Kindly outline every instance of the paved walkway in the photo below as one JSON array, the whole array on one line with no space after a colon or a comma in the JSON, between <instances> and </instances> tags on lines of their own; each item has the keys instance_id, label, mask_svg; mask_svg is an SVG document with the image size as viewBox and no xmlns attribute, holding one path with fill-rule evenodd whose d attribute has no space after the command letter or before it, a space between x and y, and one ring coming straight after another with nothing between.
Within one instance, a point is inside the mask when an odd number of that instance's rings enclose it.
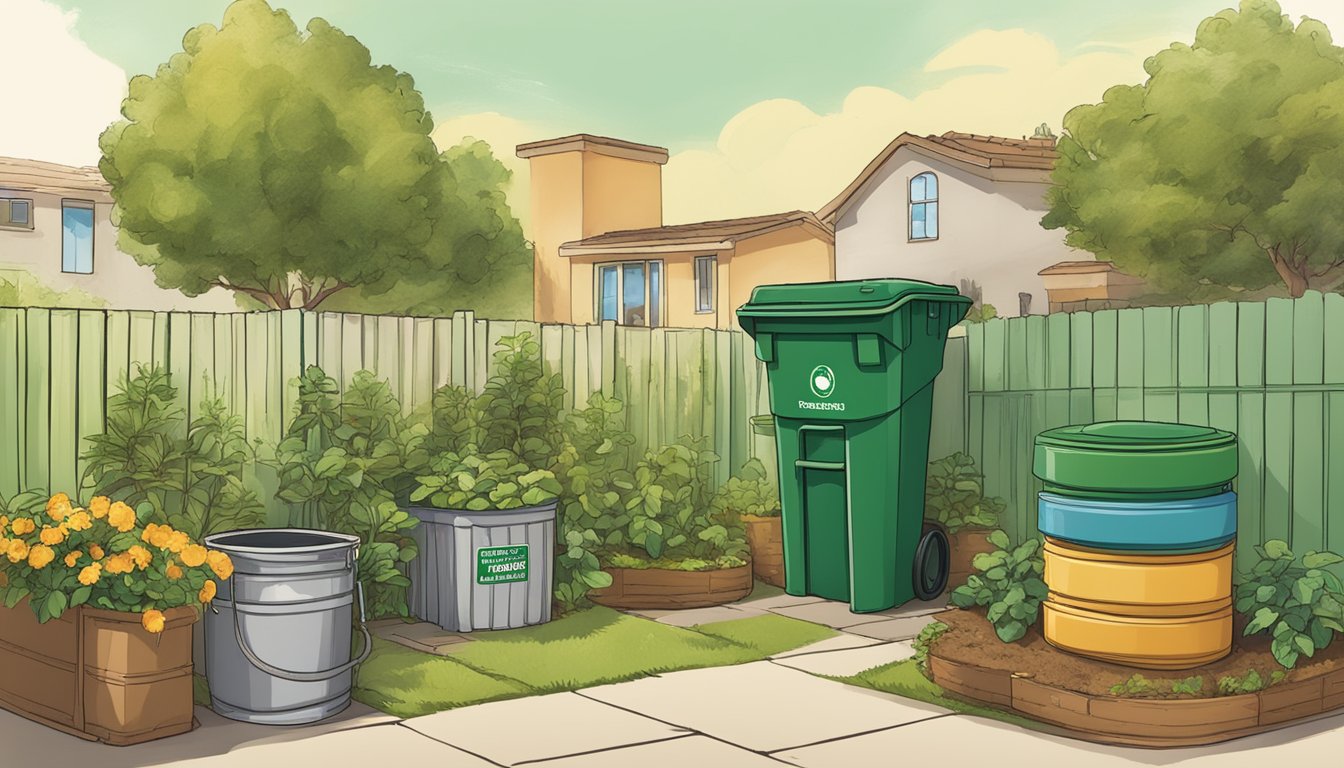
<instances>
[{"instance_id":1,"label":"paved walkway","mask_svg":"<svg viewBox=\"0 0 1344 768\"><path fill-rule=\"evenodd\" d=\"M1085 766L1246 766L1323 764L1344 751L1344 717L1335 717L1210 747L1163 750L1106 747L1035 732L828 680L820 676L844 676L911 656L910 640L942 605L915 604L882 614L852 615L843 604L784 595L710 610L643 615L669 624L690 625L771 612L834 626L841 635L758 663L685 671L577 691L478 705L402 721L357 705L330 722L302 728L273 728L232 723L198 707L201 727L191 734L124 749L88 744L0 711L0 742L6 755L31 755L47 765L94 765L104 768L168 765L207 768L290 768L303 765L473 768L528 765L540 768L680 768L696 765L718 768L780 767L829 768L906 765Z\"/></svg>"}]
</instances>

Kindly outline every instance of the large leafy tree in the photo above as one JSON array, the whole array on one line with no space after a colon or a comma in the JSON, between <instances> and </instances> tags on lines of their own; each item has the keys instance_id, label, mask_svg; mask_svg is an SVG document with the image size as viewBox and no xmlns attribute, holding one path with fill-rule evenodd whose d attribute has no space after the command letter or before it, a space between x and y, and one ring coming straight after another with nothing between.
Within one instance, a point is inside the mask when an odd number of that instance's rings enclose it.
<instances>
[{"instance_id":1,"label":"large leafy tree","mask_svg":"<svg viewBox=\"0 0 1344 768\"><path fill-rule=\"evenodd\" d=\"M318 17L301 33L285 10L274 10L263 0L240 0L227 8L221 27L204 24L187 32L182 49L153 75L132 78L122 120L101 136L101 170L113 188L121 247L155 271L157 283L196 296L215 287L235 290L270 308L313 307L341 291L358 287L368 297L384 293L404 280L443 286L459 281L480 285L500 263L520 262L526 246L501 190L508 174L483 144L467 144L441 154L429 137L434 124L411 77L388 66L373 66L365 46Z\"/></svg>"},{"instance_id":2,"label":"large leafy tree","mask_svg":"<svg viewBox=\"0 0 1344 768\"><path fill-rule=\"evenodd\" d=\"M1146 83L1109 88L1100 104L1079 106L1067 113L1044 227L1068 229L1067 243L1114 261L1119 269L1143 276L1159 288L1192 293L1209 286L1258 289L1280 281L1295 298L1310 288L1331 285L1344 269L1344 129L1344 50L1334 45L1325 25L1307 18L1295 26L1272 0L1243 0L1239 11L1225 10L1200 24L1193 45L1175 44L1145 61Z\"/></svg>"}]
</instances>

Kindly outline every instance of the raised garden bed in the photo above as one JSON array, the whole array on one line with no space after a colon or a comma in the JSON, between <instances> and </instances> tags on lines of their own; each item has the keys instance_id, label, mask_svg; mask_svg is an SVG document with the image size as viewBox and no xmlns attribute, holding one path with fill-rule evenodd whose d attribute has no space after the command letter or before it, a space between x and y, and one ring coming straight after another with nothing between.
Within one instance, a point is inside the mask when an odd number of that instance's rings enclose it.
<instances>
[{"instance_id":1,"label":"raised garden bed","mask_svg":"<svg viewBox=\"0 0 1344 768\"><path fill-rule=\"evenodd\" d=\"M1282 727L1344 707L1344 643L1335 643L1291 670L1283 670L1271 654L1269 638L1262 635L1243 638L1239 621L1232 654L1214 663L1178 672L1140 669L1073 656L1049 645L1034 627L1019 643L1000 643L981 610L952 610L934 617L949 628L932 642L928 657L931 680L950 693L1061 727L1071 735L1094 742L1153 747L1189 746L1214 743Z\"/></svg>"},{"instance_id":2,"label":"raised garden bed","mask_svg":"<svg viewBox=\"0 0 1344 768\"><path fill-rule=\"evenodd\" d=\"M723 604L741 599L751 593L753 587L752 568L749 563L738 567L693 571L658 568L609 568L603 569L613 578L610 587L595 590L588 595L593 602L609 607L627 609L680 609L704 607Z\"/></svg>"},{"instance_id":3,"label":"raised garden bed","mask_svg":"<svg viewBox=\"0 0 1344 768\"><path fill-rule=\"evenodd\" d=\"M742 519L751 551L752 569L756 579L781 588L785 585L785 578L782 535L782 517L778 515L771 516L743 515Z\"/></svg>"}]
</instances>

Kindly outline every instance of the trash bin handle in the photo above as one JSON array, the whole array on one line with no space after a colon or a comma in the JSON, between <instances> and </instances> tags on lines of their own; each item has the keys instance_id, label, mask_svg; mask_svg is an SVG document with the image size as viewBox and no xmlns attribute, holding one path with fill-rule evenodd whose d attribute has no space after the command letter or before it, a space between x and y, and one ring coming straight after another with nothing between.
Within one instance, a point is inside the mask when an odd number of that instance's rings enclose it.
<instances>
[{"instance_id":1,"label":"trash bin handle","mask_svg":"<svg viewBox=\"0 0 1344 768\"><path fill-rule=\"evenodd\" d=\"M331 679L352 669L367 660L372 650L372 639L366 623L365 600L363 586L358 577L357 565L355 571L355 585L358 596L359 618L359 627L363 640L363 648L359 657L335 668L316 672L298 672L277 667L266 662L258 656L245 639L242 627L242 614L239 610L236 598L236 579L230 577L230 597L233 609L235 639L240 650L248 661L257 669L278 678L292 682L319 682Z\"/></svg>"}]
</instances>

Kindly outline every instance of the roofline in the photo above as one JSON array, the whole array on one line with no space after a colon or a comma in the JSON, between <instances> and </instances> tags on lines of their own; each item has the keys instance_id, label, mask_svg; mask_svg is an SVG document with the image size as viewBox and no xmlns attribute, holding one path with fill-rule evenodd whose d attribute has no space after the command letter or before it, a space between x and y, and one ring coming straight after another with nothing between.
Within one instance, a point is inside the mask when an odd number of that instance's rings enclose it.
<instances>
[{"instance_id":1,"label":"roofline","mask_svg":"<svg viewBox=\"0 0 1344 768\"><path fill-rule=\"evenodd\" d=\"M801 216L794 216L757 229L726 237L717 241L661 243L635 240L623 243L601 243L584 245L582 240L562 243L557 250L560 257L606 255L624 253L674 253L698 251L724 251L734 249L738 243L795 226L800 226L812 231L829 244L834 244L834 232L809 212L803 212Z\"/></svg>"},{"instance_id":2,"label":"roofline","mask_svg":"<svg viewBox=\"0 0 1344 768\"><path fill-rule=\"evenodd\" d=\"M664 164L668 161L669 154L666 148L652 145L642 144L614 138L583 133L562 137L521 144L514 148L518 157L524 159L566 152L580 152L587 151L619 158Z\"/></svg>"},{"instance_id":3,"label":"roofline","mask_svg":"<svg viewBox=\"0 0 1344 768\"><path fill-rule=\"evenodd\" d=\"M46 194L67 194L100 195L106 198L105 202L111 202L111 186L102 176L98 166L74 166L52 162L5 156L0 156L0 190ZM77 180L58 179L40 175L44 172L70 175L84 178Z\"/></svg>"},{"instance_id":4,"label":"roofline","mask_svg":"<svg viewBox=\"0 0 1344 768\"><path fill-rule=\"evenodd\" d=\"M957 149L929 139L906 132L902 132L865 166L858 176L833 199L817 212L817 217L823 221L832 224L847 205L887 161L901 149L907 146L938 159L960 163L979 176L1004 181L995 173L996 169L1019 171L1042 174L1042 181L1048 180L1050 170L998 165L994 160L975 153Z\"/></svg>"}]
</instances>

